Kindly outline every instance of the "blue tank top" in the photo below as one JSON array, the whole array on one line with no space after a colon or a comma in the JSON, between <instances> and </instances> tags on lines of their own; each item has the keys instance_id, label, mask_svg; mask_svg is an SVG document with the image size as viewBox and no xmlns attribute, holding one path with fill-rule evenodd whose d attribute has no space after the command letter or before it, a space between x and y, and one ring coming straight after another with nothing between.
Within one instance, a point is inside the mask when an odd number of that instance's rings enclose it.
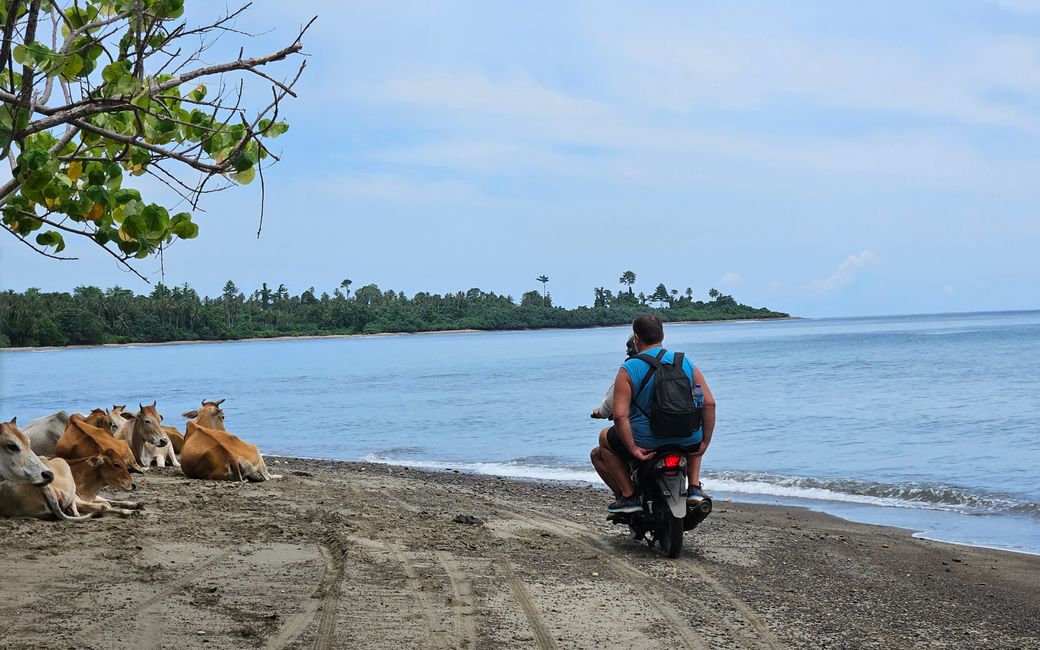
<instances>
[{"instance_id":1,"label":"blue tank top","mask_svg":"<svg viewBox=\"0 0 1040 650\"><path fill-rule=\"evenodd\" d=\"M628 373L633 383L633 403L638 405L642 410L631 406L628 418L632 429L634 440L637 446L647 449L653 449L668 445L692 446L700 443L703 438L703 431L701 427L686 438L657 438L653 436L647 417L642 411L649 412L653 396L655 378L652 376L640 394L636 394L644 378L652 367L644 361L636 358L630 358L622 366ZM683 369L693 386L694 365L688 356L684 356ZM665 350L661 361L671 363L674 357L673 352ZM641 352L656 357L662 348L658 346Z\"/></svg>"}]
</instances>

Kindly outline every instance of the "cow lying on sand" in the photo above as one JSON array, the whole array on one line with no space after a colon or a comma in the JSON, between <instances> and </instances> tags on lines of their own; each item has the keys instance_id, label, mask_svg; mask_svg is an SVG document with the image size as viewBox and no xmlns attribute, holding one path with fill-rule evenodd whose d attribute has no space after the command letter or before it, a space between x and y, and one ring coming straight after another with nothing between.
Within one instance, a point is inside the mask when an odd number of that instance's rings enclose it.
<instances>
[{"instance_id":1,"label":"cow lying on sand","mask_svg":"<svg viewBox=\"0 0 1040 650\"><path fill-rule=\"evenodd\" d=\"M9 422L0 424L0 517L54 517L58 519L79 521L88 518L79 516L76 507L76 493L74 480L67 463L61 459L42 459L32 452L28 438L17 427L15 418ZM70 510L71 516L65 512Z\"/></svg>"},{"instance_id":2,"label":"cow lying on sand","mask_svg":"<svg viewBox=\"0 0 1040 650\"><path fill-rule=\"evenodd\" d=\"M208 401L203 398L201 408L183 413L182 416L195 422L199 426L220 431L226 431L224 420L225 418L224 413L220 406L226 399L222 399L215 401Z\"/></svg>"},{"instance_id":3,"label":"cow lying on sand","mask_svg":"<svg viewBox=\"0 0 1040 650\"><path fill-rule=\"evenodd\" d=\"M74 413L70 418L64 432L55 447L55 455L68 460L72 460L89 457L103 452L107 449L113 450L124 462L131 471L142 473L143 469L137 462L127 442L113 437L106 431L90 425Z\"/></svg>"},{"instance_id":4,"label":"cow lying on sand","mask_svg":"<svg viewBox=\"0 0 1040 650\"><path fill-rule=\"evenodd\" d=\"M215 480L264 481L279 477L269 473L258 448L227 432L200 426L193 421L189 421L186 426L185 442L181 455L181 465L183 473L190 478Z\"/></svg>"},{"instance_id":5,"label":"cow lying on sand","mask_svg":"<svg viewBox=\"0 0 1040 650\"><path fill-rule=\"evenodd\" d=\"M64 410L32 421L21 430L29 440L33 451L39 456L54 456L57 442L61 437L68 423L69 415ZM110 413L98 408L86 415L76 414L90 425L106 430L115 435L122 420L115 420L115 412Z\"/></svg>"},{"instance_id":6,"label":"cow lying on sand","mask_svg":"<svg viewBox=\"0 0 1040 650\"><path fill-rule=\"evenodd\" d=\"M173 467L180 467L170 441L161 424L162 417L156 409L156 402L149 406L139 405L140 411L135 414L122 410L118 415L126 421L115 435L128 443L136 461L144 468L151 466L153 462L159 467L164 467L168 461Z\"/></svg>"},{"instance_id":7,"label":"cow lying on sand","mask_svg":"<svg viewBox=\"0 0 1040 650\"><path fill-rule=\"evenodd\" d=\"M76 506L80 511L91 512L113 512L126 516L133 515L143 507L139 502L112 500L98 496L99 492L110 485L123 491L136 488L127 466L120 456L111 449L107 449L103 452L86 458L67 461L75 481L76 499Z\"/></svg>"}]
</instances>

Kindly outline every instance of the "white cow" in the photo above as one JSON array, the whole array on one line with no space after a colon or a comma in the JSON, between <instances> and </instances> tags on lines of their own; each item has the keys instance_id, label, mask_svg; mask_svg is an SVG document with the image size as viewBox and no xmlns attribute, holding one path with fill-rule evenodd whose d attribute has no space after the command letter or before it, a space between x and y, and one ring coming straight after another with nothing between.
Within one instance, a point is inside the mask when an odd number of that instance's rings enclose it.
<instances>
[{"instance_id":1,"label":"white cow","mask_svg":"<svg viewBox=\"0 0 1040 650\"><path fill-rule=\"evenodd\" d=\"M89 517L79 517L75 507L76 495L75 484L67 463L61 459L49 459L46 463L33 453L28 438L16 427L16 418L0 425L0 516L15 517L37 517L50 516L67 520L81 520ZM74 517L65 513L66 509L72 510Z\"/></svg>"}]
</instances>

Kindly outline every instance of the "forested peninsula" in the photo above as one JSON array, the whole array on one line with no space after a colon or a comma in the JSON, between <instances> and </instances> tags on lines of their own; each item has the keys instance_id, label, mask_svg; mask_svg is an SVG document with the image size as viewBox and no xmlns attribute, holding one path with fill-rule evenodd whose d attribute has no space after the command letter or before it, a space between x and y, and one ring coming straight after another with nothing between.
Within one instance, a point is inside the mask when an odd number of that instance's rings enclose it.
<instances>
[{"instance_id":1,"label":"forested peninsula","mask_svg":"<svg viewBox=\"0 0 1040 650\"><path fill-rule=\"evenodd\" d=\"M546 275L535 278L544 288L523 293L520 300L475 288L463 292L439 294L420 292L409 297L403 292L381 289L372 283L351 291L352 280L345 280L331 293L317 293L313 287L292 296L283 284L273 289L266 284L247 295L229 280L218 297L202 297L188 285L169 287L158 283L149 294L141 295L124 288L77 287L73 292L9 291L0 292L0 347L26 347L242 339L287 336L399 333L464 329L499 330L608 326L629 323L640 313L657 313L665 322L786 318L788 314L740 304L732 297L711 288L706 300L695 299L691 287L681 292L659 284L651 294L634 291L635 274L629 271L621 276L621 288L615 292L600 286L593 290L593 305L569 309L553 305Z\"/></svg>"}]
</instances>

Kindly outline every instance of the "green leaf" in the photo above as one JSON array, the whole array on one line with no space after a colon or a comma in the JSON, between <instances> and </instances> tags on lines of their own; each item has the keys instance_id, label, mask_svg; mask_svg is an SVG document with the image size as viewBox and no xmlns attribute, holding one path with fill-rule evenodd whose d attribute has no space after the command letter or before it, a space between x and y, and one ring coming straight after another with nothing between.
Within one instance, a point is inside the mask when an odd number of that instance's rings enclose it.
<instances>
[{"instance_id":1,"label":"green leaf","mask_svg":"<svg viewBox=\"0 0 1040 650\"><path fill-rule=\"evenodd\" d=\"M61 234L55 231L48 231L38 235L35 239L37 243L42 246L55 246L55 252L61 252L65 247L65 243Z\"/></svg>"},{"instance_id":2,"label":"green leaf","mask_svg":"<svg viewBox=\"0 0 1040 650\"><path fill-rule=\"evenodd\" d=\"M241 185L247 185L253 181L255 177L255 167L251 167L247 169L239 172L230 174L229 176Z\"/></svg>"},{"instance_id":3,"label":"green leaf","mask_svg":"<svg viewBox=\"0 0 1040 650\"><path fill-rule=\"evenodd\" d=\"M173 234L182 239L192 239L198 236L199 230L198 226L190 221L190 215L186 213L180 213L187 216L189 219L174 223L170 230Z\"/></svg>"}]
</instances>

